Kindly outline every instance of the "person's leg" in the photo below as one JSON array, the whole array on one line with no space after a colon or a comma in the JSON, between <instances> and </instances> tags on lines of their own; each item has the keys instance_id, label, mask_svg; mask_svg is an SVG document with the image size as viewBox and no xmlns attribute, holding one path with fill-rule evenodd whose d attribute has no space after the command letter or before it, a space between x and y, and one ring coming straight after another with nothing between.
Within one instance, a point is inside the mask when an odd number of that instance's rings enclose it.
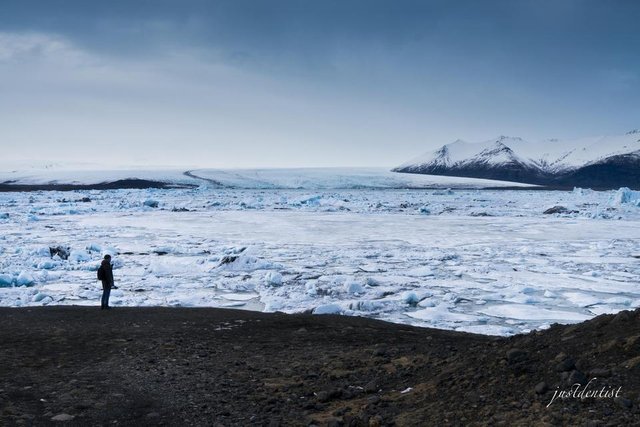
<instances>
[{"instance_id":1,"label":"person's leg","mask_svg":"<svg viewBox=\"0 0 640 427\"><path fill-rule=\"evenodd\" d=\"M108 306L108 302L110 291L111 290L107 287L103 287L103 291L101 299L101 309L106 309Z\"/></svg>"},{"instance_id":2,"label":"person's leg","mask_svg":"<svg viewBox=\"0 0 640 427\"><path fill-rule=\"evenodd\" d=\"M104 295L105 301L104 303L105 309L109 309L109 300L111 288L106 288L104 291Z\"/></svg>"}]
</instances>

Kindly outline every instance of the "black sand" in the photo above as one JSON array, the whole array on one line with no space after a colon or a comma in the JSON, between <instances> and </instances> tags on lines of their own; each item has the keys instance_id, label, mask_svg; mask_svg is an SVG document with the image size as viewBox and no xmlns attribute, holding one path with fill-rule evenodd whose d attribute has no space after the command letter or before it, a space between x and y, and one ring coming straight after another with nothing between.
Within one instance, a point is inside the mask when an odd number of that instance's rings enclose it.
<instances>
[{"instance_id":1,"label":"black sand","mask_svg":"<svg viewBox=\"0 0 640 427\"><path fill-rule=\"evenodd\" d=\"M0 310L0 425L323 425L375 426L380 425L640 425L640 310L605 316L574 326L553 326L550 330L508 338L498 338L392 324L363 318L328 316L268 314L235 310L170 308L117 308L104 312L95 307L49 307ZM596 377L587 390L619 390L617 398L557 399L547 407L557 388L568 390L574 382Z\"/></svg>"}]
</instances>

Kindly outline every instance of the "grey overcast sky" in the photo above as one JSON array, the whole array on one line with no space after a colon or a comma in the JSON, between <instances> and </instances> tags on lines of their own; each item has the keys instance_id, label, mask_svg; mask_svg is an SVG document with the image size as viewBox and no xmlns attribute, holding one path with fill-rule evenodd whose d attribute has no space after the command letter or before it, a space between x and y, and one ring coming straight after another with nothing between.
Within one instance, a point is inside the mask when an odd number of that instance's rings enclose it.
<instances>
[{"instance_id":1,"label":"grey overcast sky","mask_svg":"<svg viewBox=\"0 0 640 427\"><path fill-rule=\"evenodd\" d=\"M207 1L203 0L109 0L0 0L0 143L2 160L27 162L84 161L115 165L156 165L233 167L392 166L457 138L475 141L503 134L533 139L619 134L640 126L640 0L536 0L470 1L338 0Z\"/></svg>"}]
</instances>

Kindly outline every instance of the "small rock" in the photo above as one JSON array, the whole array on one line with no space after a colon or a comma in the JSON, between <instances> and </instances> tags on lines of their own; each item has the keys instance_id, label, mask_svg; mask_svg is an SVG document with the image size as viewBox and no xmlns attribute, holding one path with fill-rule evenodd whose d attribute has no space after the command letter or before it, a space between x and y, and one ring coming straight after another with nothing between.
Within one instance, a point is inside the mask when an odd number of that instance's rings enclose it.
<instances>
[{"instance_id":1,"label":"small rock","mask_svg":"<svg viewBox=\"0 0 640 427\"><path fill-rule=\"evenodd\" d=\"M567 355L563 352L561 352L557 354L554 359L557 362L559 362L567 358Z\"/></svg>"},{"instance_id":2,"label":"small rock","mask_svg":"<svg viewBox=\"0 0 640 427\"><path fill-rule=\"evenodd\" d=\"M383 425L383 420L381 416L379 415L375 415L369 418L369 427L379 427Z\"/></svg>"},{"instance_id":3,"label":"small rock","mask_svg":"<svg viewBox=\"0 0 640 427\"><path fill-rule=\"evenodd\" d=\"M581 359L577 359L575 362L575 369L579 370L583 372L586 372L589 365L588 361L586 359L582 358Z\"/></svg>"},{"instance_id":4,"label":"small rock","mask_svg":"<svg viewBox=\"0 0 640 427\"><path fill-rule=\"evenodd\" d=\"M579 384L583 385L587 384L588 380L585 374L580 371L576 370L573 370L570 374L568 378L568 385Z\"/></svg>"},{"instance_id":5,"label":"small rock","mask_svg":"<svg viewBox=\"0 0 640 427\"><path fill-rule=\"evenodd\" d=\"M150 418L156 418L160 417L160 414L157 412L151 412L145 415L147 416L145 417Z\"/></svg>"},{"instance_id":6,"label":"small rock","mask_svg":"<svg viewBox=\"0 0 640 427\"><path fill-rule=\"evenodd\" d=\"M57 246L55 247L50 247L49 249L51 258L52 256L53 258L56 254L60 259L65 260L69 259L70 252L70 248L68 247Z\"/></svg>"},{"instance_id":7,"label":"small rock","mask_svg":"<svg viewBox=\"0 0 640 427\"><path fill-rule=\"evenodd\" d=\"M51 418L51 421L60 422L65 422L73 420L76 417L74 416L69 414L63 413L61 413Z\"/></svg>"},{"instance_id":8,"label":"small rock","mask_svg":"<svg viewBox=\"0 0 640 427\"><path fill-rule=\"evenodd\" d=\"M517 348L514 348L509 350L506 354L507 360L509 364L513 364L525 361L528 355L529 354L525 351Z\"/></svg>"},{"instance_id":9,"label":"small rock","mask_svg":"<svg viewBox=\"0 0 640 427\"><path fill-rule=\"evenodd\" d=\"M556 367L556 371L559 372L564 372L573 370L575 368L575 364L574 360L570 357L566 357L561 361L560 361Z\"/></svg>"},{"instance_id":10,"label":"small rock","mask_svg":"<svg viewBox=\"0 0 640 427\"><path fill-rule=\"evenodd\" d=\"M535 386L535 392L538 394L542 394L546 393L549 389L547 384L544 381L539 383Z\"/></svg>"},{"instance_id":11,"label":"small rock","mask_svg":"<svg viewBox=\"0 0 640 427\"><path fill-rule=\"evenodd\" d=\"M316 397L318 401L324 403L324 402L328 402L330 399L330 393L327 391L321 391L317 393Z\"/></svg>"},{"instance_id":12,"label":"small rock","mask_svg":"<svg viewBox=\"0 0 640 427\"><path fill-rule=\"evenodd\" d=\"M341 399L344 400L349 400L354 397L354 393L348 389L342 389L340 395Z\"/></svg>"},{"instance_id":13,"label":"small rock","mask_svg":"<svg viewBox=\"0 0 640 427\"><path fill-rule=\"evenodd\" d=\"M621 397L617 397L613 400L621 407L626 408L631 408L633 405L631 400L620 396Z\"/></svg>"},{"instance_id":14,"label":"small rock","mask_svg":"<svg viewBox=\"0 0 640 427\"><path fill-rule=\"evenodd\" d=\"M89 409L92 405L90 401L83 401L76 403L74 407L78 410L81 411Z\"/></svg>"},{"instance_id":15,"label":"small rock","mask_svg":"<svg viewBox=\"0 0 640 427\"><path fill-rule=\"evenodd\" d=\"M554 214L565 213L569 213L569 211L566 207L557 205L558 206L554 206L544 211L543 214Z\"/></svg>"},{"instance_id":16,"label":"small rock","mask_svg":"<svg viewBox=\"0 0 640 427\"><path fill-rule=\"evenodd\" d=\"M219 263L220 266L225 264L229 264L232 263L238 259L240 257L237 255L226 255L222 257Z\"/></svg>"},{"instance_id":17,"label":"small rock","mask_svg":"<svg viewBox=\"0 0 640 427\"><path fill-rule=\"evenodd\" d=\"M378 387L376 381L373 380L369 382L364 386L364 391L367 393L374 393L378 391Z\"/></svg>"},{"instance_id":18,"label":"small rock","mask_svg":"<svg viewBox=\"0 0 640 427\"><path fill-rule=\"evenodd\" d=\"M375 395L367 398L367 402L372 405L374 405L378 404L381 400L379 396Z\"/></svg>"},{"instance_id":19,"label":"small rock","mask_svg":"<svg viewBox=\"0 0 640 427\"><path fill-rule=\"evenodd\" d=\"M476 217L489 217L494 216L486 212L473 212L469 214L471 215L469 216Z\"/></svg>"},{"instance_id":20,"label":"small rock","mask_svg":"<svg viewBox=\"0 0 640 427\"><path fill-rule=\"evenodd\" d=\"M592 377L601 378L610 377L611 375L611 370L602 368L596 368L589 371L589 376Z\"/></svg>"},{"instance_id":21,"label":"small rock","mask_svg":"<svg viewBox=\"0 0 640 427\"><path fill-rule=\"evenodd\" d=\"M373 354L374 357L382 357L387 355L387 348L384 346L380 346L376 348L375 348L372 354Z\"/></svg>"}]
</instances>

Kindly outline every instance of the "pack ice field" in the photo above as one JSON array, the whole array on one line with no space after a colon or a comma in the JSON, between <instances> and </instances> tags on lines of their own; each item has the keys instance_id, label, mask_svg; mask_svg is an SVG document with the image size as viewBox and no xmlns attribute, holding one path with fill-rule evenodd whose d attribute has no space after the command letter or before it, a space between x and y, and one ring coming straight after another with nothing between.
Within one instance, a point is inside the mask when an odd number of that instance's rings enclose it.
<instances>
[{"instance_id":1,"label":"pack ice field","mask_svg":"<svg viewBox=\"0 0 640 427\"><path fill-rule=\"evenodd\" d=\"M401 323L497 335L510 335L548 327L552 323L569 323L640 306L640 193L624 189L602 192L580 189L572 191L508 190L409 190L389 189L299 190L194 188L188 189L0 193L0 306L98 305L101 289L95 273L104 254L112 254L117 290L112 291L112 306L149 306L232 307L254 310L366 316Z\"/></svg>"}]
</instances>

